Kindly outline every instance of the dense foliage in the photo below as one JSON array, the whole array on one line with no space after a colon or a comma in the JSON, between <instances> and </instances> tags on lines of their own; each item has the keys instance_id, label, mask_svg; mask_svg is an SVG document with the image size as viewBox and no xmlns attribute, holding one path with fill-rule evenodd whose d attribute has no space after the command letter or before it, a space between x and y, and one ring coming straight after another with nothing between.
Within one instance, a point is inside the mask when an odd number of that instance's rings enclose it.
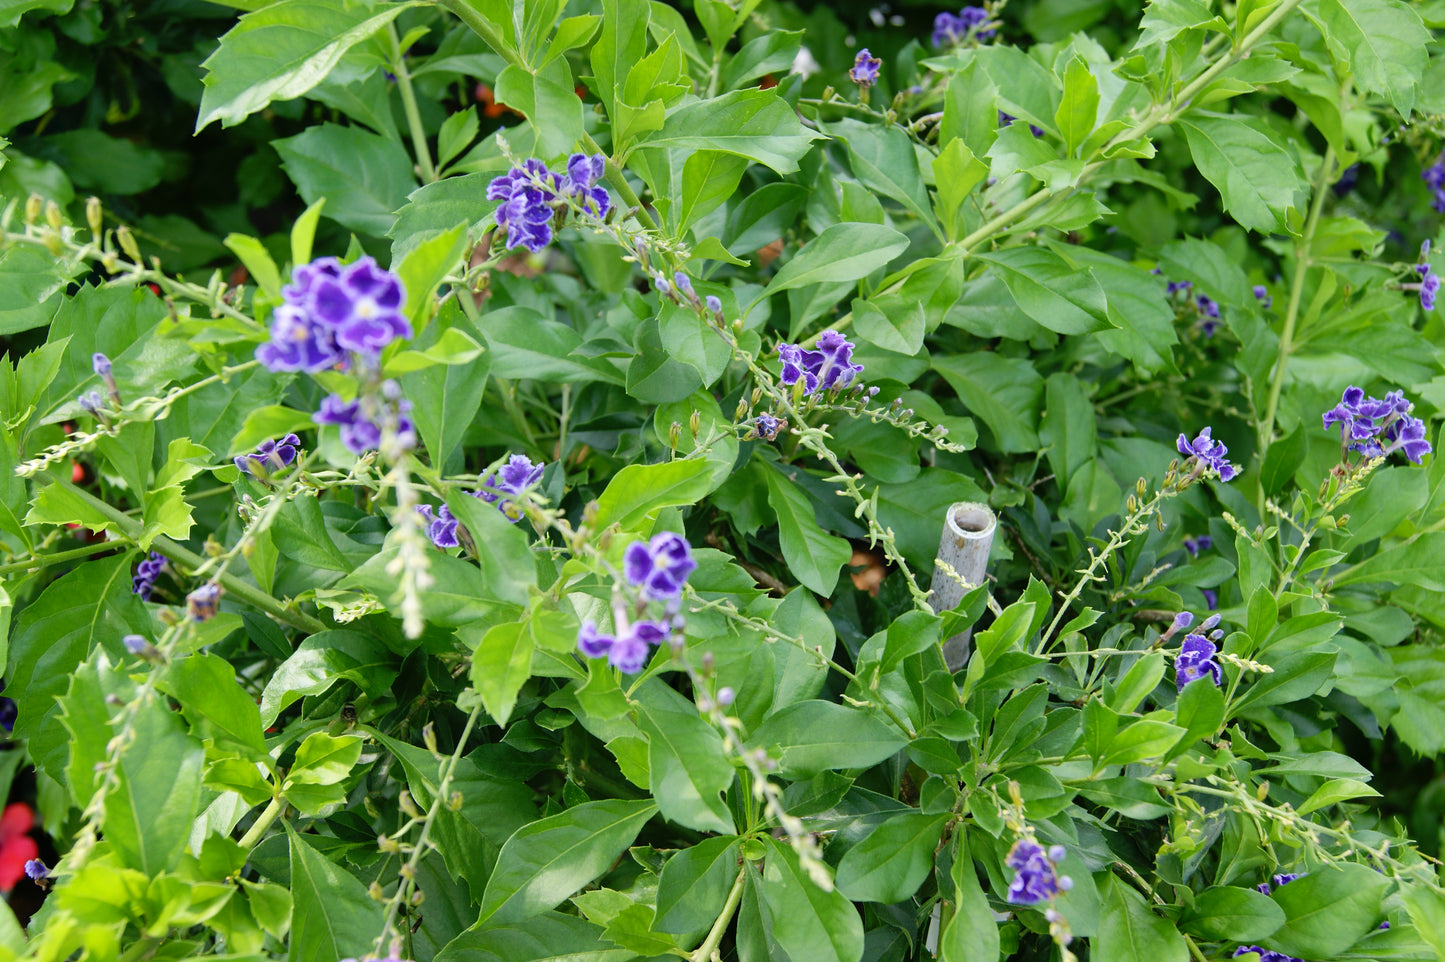
<instances>
[{"instance_id":1,"label":"dense foliage","mask_svg":"<svg viewBox=\"0 0 1445 962\"><path fill-rule=\"evenodd\" d=\"M0 0L0 328L10 352L0 376L0 608L10 741L0 765L12 802L0 820L0 953L5 959L576 960L980 960L1435 959L1445 957L1445 889L1438 873L1445 727L1445 462L1432 453L1445 400L1445 329L1436 313L1445 207L1445 60L1433 38L1445 4L1378 0L1058 0L836 12L778 0L241 0ZM986 505L999 520L983 585L936 558L947 512L958 501Z\"/></svg>"}]
</instances>

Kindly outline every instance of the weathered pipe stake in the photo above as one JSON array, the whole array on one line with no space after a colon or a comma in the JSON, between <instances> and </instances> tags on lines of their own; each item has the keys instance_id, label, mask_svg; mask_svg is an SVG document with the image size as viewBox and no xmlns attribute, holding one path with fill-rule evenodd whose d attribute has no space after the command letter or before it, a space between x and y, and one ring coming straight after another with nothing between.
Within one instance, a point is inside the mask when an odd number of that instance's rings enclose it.
<instances>
[{"instance_id":1,"label":"weathered pipe stake","mask_svg":"<svg viewBox=\"0 0 1445 962\"><path fill-rule=\"evenodd\" d=\"M986 576L989 556L997 526L997 517L986 504L959 501L951 505L947 512L931 584L930 603L936 614L955 608L967 591L983 583ZM948 671L955 672L965 667L970 654L972 627L944 641L943 650Z\"/></svg>"}]
</instances>

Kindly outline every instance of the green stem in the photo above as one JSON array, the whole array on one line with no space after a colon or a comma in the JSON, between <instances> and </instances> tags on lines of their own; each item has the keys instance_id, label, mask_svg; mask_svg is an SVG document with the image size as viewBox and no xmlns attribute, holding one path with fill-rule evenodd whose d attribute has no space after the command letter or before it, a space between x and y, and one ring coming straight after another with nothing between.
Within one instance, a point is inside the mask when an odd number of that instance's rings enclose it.
<instances>
[{"instance_id":1,"label":"green stem","mask_svg":"<svg viewBox=\"0 0 1445 962\"><path fill-rule=\"evenodd\" d=\"M746 865L740 869L722 910L703 942L688 958L690 962L708 962L716 951L737 908L740 903L746 876Z\"/></svg>"},{"instance_id":2,"label":"green stem","mask_svg":"<svg viewBox=\"0 0 1445 962\"><path fill-rule=\"evenodd\" d=\"M429 183L436 180L436 170L432 161L425 130L423 126L409 72L405 64L405 51L400 50L400 43L394 24L387 25L392 53L391 65L398 87L423 181Z\"/></svg>"},{"instance_id":3,"label":"green stem","mask_svg":"<svg viewBox=\"0 0 1445 962\"><path fill-rule=\"evenodd\" d=\"M239 846L242 850L248 852L255 846L281 813L285 806L284 801L280 796L272 799L240 841Z\"/></svg>"},{"instance_id":4,"label":"green stem","mask_svg":"<svg viewBox=\"0 0 1445 962\"><path fill-rule=\"evenodd\" d=\"M625 177L620 159L608 157L606 164L606 174L608 182L615 188L627 206L636 210L636 217L647 229L657 231L659 227ZM585 130L582 135L582 143L589 152L605 155L601 148Z\"/></svg>"},{"instance_id":5,"label":"green stem","mask_svg":"<svg viewBox=\"0 0 1445 962\"><path fill-rule=\"evenodd\" d=\"M1291 283L1290 295L1279 344L1277 360L1272 377L1265 411L1260 426L1258 437L1258 457L1262 464L1270 445L1288 360L1295 346L1294 339L1306 276L1312 264L1309 253L1319 221L1334 160L1332 148L1327 147L1317 174L1312 205L1302 234L1296 245L1296 261ZM1259 508L1263 511L1264 492L1261 486L1259 493Z\"/></svg>"},{"instance_id":6,"label":"green stem","mask_svg":"<svg viewBox=\"0 0 1445 962\"><path fill-rule=\"evenodd\" d=\"M327 630L324 623L304 613L287 608L267 594L224 572L217 579L227 593L266 612L278 620L308 633L314 633ZM64 479L53 481L116 525L129 541L139 542L144 526L120 510ZM199 568L208 563L205 559L164 536L157 536L152 543L152 549L169 559L191 568Z\"/></svg>"},{"instance_id":7,"label":"green stem","mask_svg":"<svg viewBox=\"0 0 1445 962\"><path fill-rule=\"evenodd\" d=\"M114 542L107 541L52 554L37 555L25 561L14 562L0 566L0 575L5 575L42 570L46 567L108 551L114 550L121 546Z\"/></svg>"},{"instance_id":8,"label":"green stem","mask_svg":"<svg viewBox=\"0 0 1445 962\"><path fill-rule=\"evenodd\" d=\"M436 0L438 5L450 11L474 32L496 53L511 65L527 70L527 65L520 55L507 44L497 32L489 20L464 0Z\"/></svg>"}]
</instances>

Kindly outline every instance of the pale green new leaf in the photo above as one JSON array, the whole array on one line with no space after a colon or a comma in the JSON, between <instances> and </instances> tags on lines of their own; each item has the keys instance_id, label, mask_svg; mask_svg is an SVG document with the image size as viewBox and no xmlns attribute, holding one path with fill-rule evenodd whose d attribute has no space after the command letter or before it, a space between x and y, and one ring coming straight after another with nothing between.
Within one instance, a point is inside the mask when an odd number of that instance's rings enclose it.
<instances>
[{"instance_id":1,"label":"pale green new leaf","mask_svg":"<svg viewBox=\"0 0 1445 962\"><path fill-rule=\"evenodd\" d=\"M1296 155L1279 143L1256 121L1239 116L1193 114L1189 120L1181 121L1193 157L1201 173L1219 190L1225 209L1242 226L1265 234L1291 230L1290 214L1298 215L1298 202L1308 190Z\"/></svg>"}]
</instances>

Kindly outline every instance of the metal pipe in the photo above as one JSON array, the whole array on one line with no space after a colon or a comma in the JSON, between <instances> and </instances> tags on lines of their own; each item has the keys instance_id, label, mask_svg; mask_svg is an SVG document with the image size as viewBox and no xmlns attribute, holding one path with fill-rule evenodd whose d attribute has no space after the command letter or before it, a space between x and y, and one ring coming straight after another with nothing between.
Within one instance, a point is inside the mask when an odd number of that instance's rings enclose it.
<instances>
[{"instance_id":1,"label":"metal pipe","mask_svg":"<svg viewBox=\"0 0 1445 962\"><path fill-rule=\"evenodd\" d=\"M960 502L950 506L947 512L930 588L930 603L936 614L955 608L967 591L983 583L986 576L989 556L997 526L997 517L987 504ZM946 665L950 671L956 672L964 667L970 655L972 627L946 640L943 648Z\"/></svg>"}]
</instances>

